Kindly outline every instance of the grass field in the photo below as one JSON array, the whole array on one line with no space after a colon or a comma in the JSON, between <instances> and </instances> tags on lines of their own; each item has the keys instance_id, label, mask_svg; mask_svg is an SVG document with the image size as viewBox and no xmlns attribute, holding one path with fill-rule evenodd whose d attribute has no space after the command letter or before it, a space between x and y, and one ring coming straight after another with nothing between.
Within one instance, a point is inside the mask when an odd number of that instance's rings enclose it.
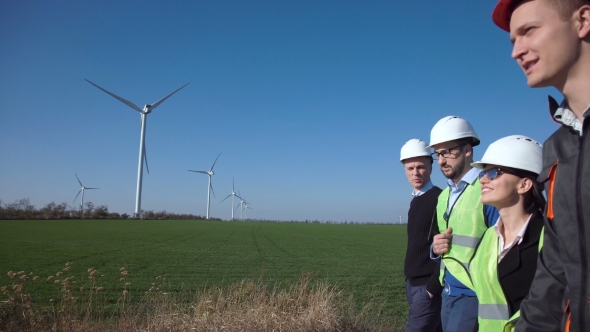
<instances>
[{"instance_id":1,"label":"grass field","mask_svg":"<svg viewBox=\"0 0 590 332\"><path fill-rule=\"evenodd\" d=\"M348 294L352 294L358 307L370 302L383 306L385 317L399 322L405 320L406 310L403 264L406 244L405 227L389 225L358 225L248 222L106 220L51 220L47 221L0 221L0 273L0 286L12 283L5 273L9 271L25 271L41 278L36 282L30 283L33 297L39 303L49 303L49 299L56 296L56 287L45 279L64 268L64 262L74 262L70 273L83 279L88 268L95 268L102 277L98 281L113 302L121 295L120 268L125 267L129 273L126 280L131 283L129 301L138 300L159 276L166 278L166 289L172 293L185 289L199 289L206 285L221 285L262 277L265 283L287 285L297 281L303 272L311 273L315 279L338 285Z\"/></svg>"}]
</instances>

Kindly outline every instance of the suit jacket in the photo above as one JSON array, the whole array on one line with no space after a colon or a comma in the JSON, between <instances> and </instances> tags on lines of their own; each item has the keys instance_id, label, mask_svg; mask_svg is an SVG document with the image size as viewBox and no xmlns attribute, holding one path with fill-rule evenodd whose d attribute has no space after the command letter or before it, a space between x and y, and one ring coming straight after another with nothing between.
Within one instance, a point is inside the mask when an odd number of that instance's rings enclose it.
<instances>
[{"instance_id":1,"label":"suit jacket","mask_svg":"<svg viewBox=\"0 0 590 332\"><path fill-rule=\"evenodd\" d=\"M511 248L498 265L498 277L509 306L510 312L510 316L519 310L521 302L528 294L536 271L540 236L544 223L544 216L539 212L535 212L530 221L521 243Z\"/></svg>"}]
</instances>

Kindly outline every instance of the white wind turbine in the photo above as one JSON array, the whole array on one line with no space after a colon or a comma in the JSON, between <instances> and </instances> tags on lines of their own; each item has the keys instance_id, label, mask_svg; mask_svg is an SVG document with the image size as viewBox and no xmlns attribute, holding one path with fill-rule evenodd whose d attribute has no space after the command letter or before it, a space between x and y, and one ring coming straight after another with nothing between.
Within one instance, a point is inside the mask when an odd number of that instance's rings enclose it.
<instances>
[{"instance_id":1,"label":"white wind turbine","mask_svg":"<svg viewBox=\"0 0 590 332\"><path fill-rule=\"evenodd\" d=\"M74 202L80 194L81 192L82 194L80 204L80 210L82 214L83 209L84 195L84 191L88 189L101 189L99 188L95 188L85 187L81 182L76 173L75 174L75 175L81 187L81 188L76 196L73 201Z\"/></svg>"},{"instance_id":2,"label":"white wind turbine","mask_svg":"<svg viewBox=\"0 0 590 332\"><path fill-rule=\"evenodd\" d=\"M241 199L241 197L240 196L236 194L234 187L234 180L232 177L232 193L227 196L219 203L221 203L225 200L231 196L232 196L232 204L231 212L232 214L231 219L233 222L234 218L234 197L237 197Z\"/></svg>"},{"instance_id":3,"label":"white wind turbine","mask_svg":"<svg viewBox=\"0 0 590 332\"><path fill-rule=\"evenodd\" d=\"M214 174L213 167L214 169L215 164L221 153L220 153L216 159L215 160L209 171L198 171L190 170L188 171L200 173L207 174L209 178L208 184L207 205L206 219L209 219L210 203L210 194L212 191L214 198L215 196L211 182L211 178Z\"/></svg>"},{"instance_id":4,"label":"white wind turbine","mask_svg":"<svg viewBox=\"0 0 590 332\"><path fill-rule=\"evenodd\" d=\"M136 195L136 200L134 216L139 219L141 211L141 196L142 188L143 166L143 161L145 160L147 169L149 174L149 169L147 165L147 160L145 146L145 136L147 115L168 98L181 89L190 83L188 83L179 88L161 99L152 104L146 104L143 109L139 108L137 105L106 90L86 79L86 81L132 108L141 114L141 124L140 143L139 156L138 171Z\"/></svg>"},{"instance_id":5,"label":"white wind turbine","mask_svg":"<svg viewBox=\"0 0 590 332\"><path fill-rule=\"evenodd\" d=\"M244 212L244 219L248 220L247 219L247 209L253 209L247 204L249 203L244 203L244 208L243 206Z\"/></svg>"},{"instance_id":6,"label":"white wind turbine","mask_svg":"<svg viewBox=\"0 0 590 332\"><path fill-rule=\"evenodd\" d=\"M243 220L243 206L246 201L241 197L239 191L237 197L241 198L240 199L240 203L235 207L234 212L239 206L240 208L240 220Z\"/></svg>"}]
</instances>

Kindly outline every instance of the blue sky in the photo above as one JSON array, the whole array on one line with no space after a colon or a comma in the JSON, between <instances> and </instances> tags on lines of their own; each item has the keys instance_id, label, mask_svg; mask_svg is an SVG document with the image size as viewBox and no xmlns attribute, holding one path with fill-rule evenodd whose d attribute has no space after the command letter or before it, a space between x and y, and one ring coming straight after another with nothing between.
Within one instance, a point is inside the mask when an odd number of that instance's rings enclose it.
<instances>
[{"instance_id":1,"label":"blue sky","mask_svg":"<svg viewBox=\"0 0 590 332\"><path fill-rule=\"evenodd\" d=\"M221 151L212 182L217 198L211 202L211 216L229 219L231 203L219 201L231 192L232 176L240 193L252 203L249 217L262 219L394 222L407 212L411 190L399 161L399 148L412 137L428 141L431 127L444 115L462 115L473 124L483 143L474 151L477 160L492 141L508 135L523 134L543 142L557 127L548 117L546 94L561 98L556 90L528 88L522 72L510 57L511 47L508 36L490 21L495 1L359 1L19 1L9 0L0 2L0 199L6 204L27 196L38 208L52 201L71 203L79 188L74 171L85 185L102 189L87 192L86 201L108 205L111 211L132 213L134 208L141 115L83 80L87 79L140 106L152 103L190 81L189 85L167 100L148 116L146 142L150 173L144 176L142 209L205 215L207 176L186 170L207 170ZM437 167L432 180L441 187L445 182Z\"/></svg>"}]
</instances>

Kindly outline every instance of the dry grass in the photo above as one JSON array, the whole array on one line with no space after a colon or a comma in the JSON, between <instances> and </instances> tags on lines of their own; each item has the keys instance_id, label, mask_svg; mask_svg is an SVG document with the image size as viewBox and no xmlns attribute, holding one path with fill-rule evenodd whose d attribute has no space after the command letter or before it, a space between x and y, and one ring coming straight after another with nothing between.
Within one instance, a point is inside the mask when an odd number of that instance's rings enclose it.
<instances>
[{"instance_id":1,"label":"dry grass","mask_svg":"<svg viewBox=\"0 0 590 332\"><path fill-rule=\"evenodd\" d=\"M59 297L48 306L36 305L27 290L27 282L44 282L41 278L23 272L8 272L9 277L13 280L12 285L2 287L2 293L6 298L0 304L0 331L167 331L394 331L403 328L398 324L384 326L379 307L370 303L361 309L355 308L351 297L342 293L338 287L314 281L310 275L304 273L298 282L287 288L265 285L263 280L245 280L239 283L223 287L209 287L197 292L186 291L173 294L165 292L165 280L159 276L138 303L128 303L129 290L128 271L121 267L121 284L122 292L116 307L108 310L106 301L97 282L98 271L89 268L83 281L69 275L71 262L61 271L46 278L45 282L53 283L58 289Z\"/></svg>"}]
</instances>

